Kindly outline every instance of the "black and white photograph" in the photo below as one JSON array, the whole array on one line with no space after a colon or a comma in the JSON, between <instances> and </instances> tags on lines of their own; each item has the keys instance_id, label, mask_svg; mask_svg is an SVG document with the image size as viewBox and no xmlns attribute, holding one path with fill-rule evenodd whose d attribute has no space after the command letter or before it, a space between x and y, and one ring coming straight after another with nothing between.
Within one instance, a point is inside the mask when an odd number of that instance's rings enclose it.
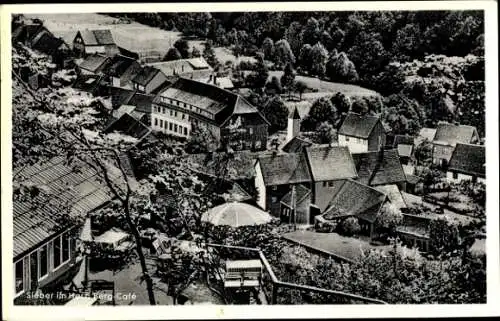
<instances>
[{"instance_id":1,"label":"black and white photograph","mask_svg":"<svg viewBox=\"0 0 500 321\"><path fill-rule=\"evenodd\" d=\"M487 64L488 39L485 35L486 7L416 10L399 5L380 10L365 10L363 6L345 3L341 11L303 5L302 10L265 7L248 11L243 4L231 11L202 4L192 11L170 7L134 7L135 11L121 10L121 5L92 10L24 10L21 5L2 15L2 61L10 65L2 80L2 125L9 121L8 131L2 130L2 195L9 186L10 208L2 207L2 221L13 221L2 243L12 243L12 252L2 253L10 271L3 287L11 291L10 306L66 306L71 308L136 306L325 305L495 305L498 282L498 235L489 243L491 231L498 234L498 211L490 212L488 201L498 208L498 179L498 113L487 124L487 95L498 96L485 77L499 71ZM4 148L6 131L11 145Z\"/></svg>"}]
</instances>

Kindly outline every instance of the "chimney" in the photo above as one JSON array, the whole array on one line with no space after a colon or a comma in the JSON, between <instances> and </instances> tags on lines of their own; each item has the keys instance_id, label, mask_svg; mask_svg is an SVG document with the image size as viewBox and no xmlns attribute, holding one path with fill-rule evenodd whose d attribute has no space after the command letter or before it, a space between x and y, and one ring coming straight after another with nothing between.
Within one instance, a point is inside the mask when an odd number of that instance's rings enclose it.
<instances>
[{"instance_id":1,"label":"chimney","mask_svg":"<svg viewBox=\"0 0 500 321\"><path fill-rule=\"evenodd\" d=\"M214 75L213 80L214 84L217 85L217 77L218 76Z\"/></svg>"}]
</instances>

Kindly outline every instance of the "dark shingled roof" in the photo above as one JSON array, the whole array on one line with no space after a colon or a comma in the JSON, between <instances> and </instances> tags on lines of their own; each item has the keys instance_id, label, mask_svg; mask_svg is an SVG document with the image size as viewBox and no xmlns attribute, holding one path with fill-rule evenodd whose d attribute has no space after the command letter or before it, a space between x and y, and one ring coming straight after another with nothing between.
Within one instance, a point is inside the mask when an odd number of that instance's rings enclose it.
<instances>
[{"instance_id":1,"label":"dark shingled roof","mask_svg":"<svg viewBox=\"0 0 500 321\"><path fill-rule=\"evenodd\" d=\"M117 119L106 127L104 131L105 133L118 132L128 135L137 139L140 141L151 133L151 129L146 125L133 117L127 113L124 113L121 117Z\"/></svg>"},{"instance_id":2,"label":"dark shingled roof","mask_svg":"<svg viewBox=\"0 0 500 321\"><path fill-rule=\"evenodd\" d=\"M269 186L301 183L310 182L311 180L305 157L302 152L298 154L281 154L261 156L258 159L262 173L265 185Z\"/></svg>"},{"instance_id":3,"label":"dark shingled roof","mask_svg":"<svg viewBox=\"0 0 500 321\"><path fill-rule=\"evenodd\" d=\"M78 31L81 35L85 45L114 45L115 43L111 31L108 29L102 29L100 30L86 30Z\"/></svg>"},{"instance_id":4,"label":"dark shingled roof","mask_svg":"<svg viewBox=\"0 0 500 321\"><path fill-rule=\"evenodd\" d=\"M466 174L477 176L485 178L485 147L481 145L465 144L460 144L459 142L456 146L451 157L449 164L449 170L456 171L461 173Z\"/></svg>"},{"instance_id":5,"label":"dark shingled roof","mask_svg":"<svg viewBox=\"0 0 500 321\"><path fill-rule=\"evenodd\" d=\"M436 143L445 143L453 146L459 143L468 144L472 142L474 135L477 135L477 131L475 127L471 126L461 125L455 125L447 123L440 123L437 127L433 142Z\"/></svg>"},{"instance_id":6,"label":"dark shingled roof","mask_svg":"<svg viewBox=\"0 0 500 321\"><path fill-rule=\"evenodd\" d=\"M312 177L314 181L329 181L341 179L353 178L357 177L356 170L354 163L348 148L344 146L310 146L305 148L305 152L311 171Z\"/></svg>"},{"instance_id":7,"label":"dark shingled roof","mask_svg":"<svg viewBox=\"0 0 500 321\"><path fill-rule=\"evenodd\" d=\"M311 194L311 190L305 186L301 184L297 185L296 184L295 195L295 200L296 204L300 203L307 197ZM291 191L285 195L280 201L289 206L291 206L294 204L291 204L292 200L292 191Z\"/></svg>"},{"instance_id":8,"label":"dark shingled roof","mask_svg":"<svg viewBox=\"0 0 500 321\"><path fill-rule=\"evenodd\" d=\"M142 68L135 76L132 80L132 82L145 86L160 72L158 69L148 66L143 66Z\"/></svg>"},{"instance_id":9,"label":"dark shingled roof","mask_svg":"<svg viewBox=\"0 0 500 321\"><path fill-rule=\"evenodd\" d=\"M368 138L375 126L380 120L379 117L367 115L361 115L353 113L349 113L342 124L340 128L338 133L343 135L361 138Z\"/></svg>"},{"instance_id":10,"label":"dark shingled roof","mask_svg":"<svg viewBox=\"0 0 500 321\"><path fill-rule=\"evenodd\" d=\"M144 113L151 114L152 112L152 103L154 99L154 96L152 95L136 92L127 102L128 105L136 106L136 111L142 112Z\"/></svg>"},{"instance_id":11,"label":"dark shingled roof","mask_svg":"<svg viewBox=\"0 0 500 321\"><path fill-rule=\"evenodd\" d=\"M288 118L293 119L301 119L301 118L298 111L296 106L294 106L294 107L289 113Z\"/></svg>"},{"instance_id":12,"label":"dark shingled roof","mask_svg":"<svg viewBox=\"0 0 500 321\"><path fill-rule=\"evenodd\" d=\"M94 94L99 90L100 85L101 81L102 83L103 77L99 75L80 75L73 84L72 87L80 90Z\"/></svg>"},{"instance_id":13,"label":"dark shingled roof","mask_svg":"<svg viewBox=\"0 0 500 321\"><path fill-rule=\"evenodd\" d=\"M358 181L364 184L372 186L392 184L407 181L401 164L397 149L387 150L379 152L369 152L352 154L358 175Z\"/></svg>"},{"instance_id":14,"label":"dark shingled roof","mask_svg":"<svg viewBox=\"0 0 500 321\"><path fill-rule=\"evenodd\" d=\"M370 222L374 222L380 210L380 209L387 197L385 194L373 188L352 180L346 180L342 187L329 203L323 215L324 219L331 219L336 217L349 216L356 216Z\"/></svg>"},{"instance_id":15,"label":"dark shingled roof","mask_svg":"<svg viewBox=\"0 0 500 321\"><path fill-rule=\"evenodd\" d=\"M67 165L65 157L60 156L54 158L49 161L24 168L19 172L16 179L21 185L30 186L36 186L42 189L44 200L13 201L13 232L14 236L13 249L14 257L20 256L43 243L55 234L59 224L56 220L54 210L67 210L70 215L75 216L84 215L111 200L111 194L105 185L99 182L96 171L87 166L78 171ZM44 202L49 206L40 205Z\"/></svg>"},{"instance_id":16,"label":"dark shingled roof","mask_svg":"<svg viewBox=\"0 0 500 321\"><path fill-rule=\"evenodd\" d=\"M117 108L123 105L127 105L130 99L134 96L135 92L134 90L117 87L108 87L108 91L109 95L111 98L113 108Z\"/></svg>"},{"instance_id":17,"label":"dark shingled roof","mask_svg":"<svg viewBox=\"0 0 500 321\"><path fill-rule=\"evenodd\" d=\"M110 63L106 68L104 72L110 76L117 77L121 77L133 63L138 64L133 58L128 57L121 55L115 55L115 56L111 58L111 62Z\"/></svg>"},{"instance_id":18,"label":"dark shingled roof","mask_svg":"<svg viewBox=\"0 0 500 321\"><path fill-rule=\"evenodd\" d=\"M399 144L410 145L414 145L414 139L416 139L412 136L406 135L395 135L394 138L393 143L393 147L396 148Z\"/></svg>"},{"instance_id":19,"label":"dark shingled roof","mask_svg":"<svg viewBox=\"0 0 500 321\"><path fill-rule=\"evenodd\" d=\"M39 34L41 35L35 39L34 38L34 42L32 45L32 49L38 50L39 51L50 55L54 53L64 44L63 40L55 37L49 33L44 33Z\"/></svg>"},{"instance_id":20,"label":"dark shingled roof","mask_svg":"<svg viewBox=\"0 0 500 321\"><path fill-rule=\"evenodd\" d=\"M80 69L84 69L95 73L106 68L111 62L109 58L108 57L97 54L92 54L94 55L90 55L83 60L79 65Z\"/></svg>"},{"instance_id":21,"label":"dark shingled roof","mask_svg":"<svg viewBox=\"0 0 500 321\"><path fill-rule=\"evenodd\" d=\"M296 137L293 138L283 146L282 150L287 153L294 153L301 152L304 148L312 145L312 143L296 136Z\"/></svg>"}]
</instances>

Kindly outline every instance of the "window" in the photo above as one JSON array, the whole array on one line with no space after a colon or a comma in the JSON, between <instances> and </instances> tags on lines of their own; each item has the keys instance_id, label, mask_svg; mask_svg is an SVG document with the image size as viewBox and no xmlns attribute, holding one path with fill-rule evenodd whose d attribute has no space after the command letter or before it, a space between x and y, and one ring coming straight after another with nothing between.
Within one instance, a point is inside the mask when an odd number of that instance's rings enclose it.
<instances>
[{"instance_id":1,"label":"window","mask_svg":"<svg viewBox=\"0 0 500 321\"><path fill-rule=\"evenodd\" d=\"M173 116L173 112L174 111L170 110L170 116Z\"/></svg>"},{"instance_id":2,"label":"window","mask_svg":"<svg viewBox=\"0 0 500 321\"><path fill-rule=\"evenodd\" d=\"M60 266L61 264L61 239L62 238L58 237L53 241L53 265L54 269Z\"/></svg>"},{"instance_id":3,"label":"window","mask_svg":"<svg viewBox=\"0 0 500 321\"><path fill-rule=\"evenodd\" d=\"M277 197L274 197L273 195L272 199L272 203L276 203L277 201Z\"/></svg>"},{"instance_id":4,"label":"window","mask_svg":"<svg viewBox=\"0 0 500 321\"><path fill-rule=\"evenodd\" d=\"M178 128L178 125L176 124L174 124L174 132L177 132Z\"/></svg>"},{"instance_id":5,"label":"window","mask_svg":"<svg viewBox=\"0 0 500 321\"><path fill-rule=\"evenodd\" d=\"M169 123L169 130L172 131L173 125L172 123Z\"/></svg>"},{"instance_id":6,"label":"window","mask_svg":"<svg viewBox=\"0 0 500 321\"><path fill-rule=\"evenodd\" d=\"M165 114L166 114L166 109L164 106L162 109L162 113Z\"/></svg>"},{"instance_id":7,"label":"window","mask_svg":"<svg viewBox=\"0 0 500 321\"><path fill-rule=\"evenodd\" d=\"M70 237L68 232L67 232L62 235L62 261L65 262L69 260L70 258Z\"/></svg>"},{"instance_id":8,"label":"window","mask_svg":"<svg viewBox=\"0 0 500 321\"><path fill-rule=\"evenodd\" d=\"M158 126L158 119L156 118L154 118L154 122L155 126Z\"/></svg>"},{"instance_id":9,"label":"window","mask_svg":"<svg viewBox=\"0 0 500 321\"><path fill-rule=\"evenodd\" d=\"M48 245L44 245L40 250L39 248L39 277L40 279L44 277L48 274Z\"/></svg>"},{"instance_id":10,"label":"window","mask_svg":"<svg viewBox=\"0 0 500 321\"><path fill-rule=\"evenodd\" d=\"M186 115L184 114L182 114L182 119L184 120Z\"/></svg>"},{"instance_id":11,"label":"window","mask_svg":"<svg viewBox=\"0 0 500 321\"><path fill-rule=\"evenodd\" d=\"M327 182L325 180L323 183L323 187L326 187L327 186Z\"/></svg>"},{"instance_id":12,"label":"window","mask_svg":"<svg viewBox=\"0 0 500 321\"><path fill-rule=\"evenodd\" d=\"M458 173L457 172L453 172L453 179L458 179Z\"/></svg>"},{"instance_id":13,"label":"window","mask_svg":"<svg viewBox=\"0 0 500 321\"><path fill-rule=\"evenodd\" d=\"M22 259L15 263L15 293L17 294L21 293L24 289L25 282L24 281L24 264L23 259Z\"/></svg>"},{"instance_id":14,"label":"window","mask_svg":"<svg viewBox=\"0 0 500 321\"><path fill-rule=\"evenodd\" d=\"M160 119L160 127L163 127L163 120Z\"/></svg>"},{"instance_id":15,"label":"window","mask_svg":"<svg viewBox=\"0 0 500 321\"><path fill-rule=\"evenodd\" d=\"M188 131L186 127L184 129L184 135L188 136L186 135L188 135Z\"/></svg>"},{"instance_id":16,"label":"window","mask_svg":"<svg viewBox=\"0 0 500 321\"><path fill-rule=\"evenodd\" d=\"M334 183L335 182L332 181L328 182L328 186L331 187L335 186L334 185Z\"/></svg>"},{"instance_id":17,"label":"window","mask_svg":"<svg viewBox=\"0 0 500 321\"><path fill-rule=\"evenodd\" d=\"M179 116L178 115L178 112L176 110L175 112L175 117Z\"/></svg>"},{"instance_id":18,"label":"window","mask_svg":"<svg viewBox=\"0 0 500 321\"><path fill-rule=\"evenodd\" d=\"M346 136L345 139L345 141L349 141L349 137Z\"/></svg>"}]
</instances>

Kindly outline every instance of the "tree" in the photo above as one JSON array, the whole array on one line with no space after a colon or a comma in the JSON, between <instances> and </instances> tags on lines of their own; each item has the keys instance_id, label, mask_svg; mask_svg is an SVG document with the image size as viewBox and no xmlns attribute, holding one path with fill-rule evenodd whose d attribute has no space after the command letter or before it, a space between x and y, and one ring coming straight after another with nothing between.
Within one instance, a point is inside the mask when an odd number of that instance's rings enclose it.
<instances>
[{"instance_id":1,"label":"tree","mask_svg":"<svg viewBox=\"0 0 500 321\"><path fill-rule=\"evenodd\" d=\"M298 93L299 91L299 99L302 100L302 95L308 88L307 84L305 82L301 81L297 81L296 85L296 89Z\"/></svg>"},{"instance_id":2,"label":"tree","mask_svg":"<svg viewBox=\"0 0 500 321\"><path fill-rule=\"evenodd\" d=\"M179 39L174 43L174 47L178 50L181 55L182 58L190 58L190 49L187 40L183 39Z\"/></svg>"},{"instance_id":3,"label":"tree","mask_svg":"<svg viewBox=\"0 0 500 321\"><path fill-rule=\"evenodd\" d=\"M320 77L324 76L326 72L326 64L328 56L328 52L320 42L318 42L312 47L311 52L311 73Z\"/></svg>"},{"instance_id":4,"label":"tree","mask_svg":"<svg viewBox=\"0 0 500 321\"><path fill-rule=\"evenodd\" d=\"M458 226L444 218L439 218L441 219L431 220L429 228L429 234L431 251L437 255L442 254L446 252L451 252L460 249L461 241L460 232Z\"/></svg>"},{"instance_id":5,"label":"tree","mask_svg":"<svg viewBox=\"0 0 500 321\"><path fill-rule=\"evenodd\" d=\"M185 148L186 152L195 154L196 153L206 153L215 152L218 147L218 143L212 132L204 127L199 126L195 126L191 132L191 134L188 140Z\"/></svg>"},{"instance_id":6,"label":"tree","mask_svg":"<svg viewBox=\"0 0 500 321\"><path fill-rule=\"evenodd\" d=\"M279 96L274 96L267 101L264 105L262 112L264 116L271 124L269 131L274 132L286 129L288 116L289 111Z\"/></svg>"},{"instance_id":7,"label":"tree","mask_svg":"<svg viewBox=\"0 0 500 321\"><path fill-rule=\"evenodd\" d=\"M260 88L264 87L268 79L269 75L268 69L265 63L264 59L263 54L259 52L257 56L257 58L256 69L247 76L246 81L248 85L252 88Z\"/></svg>"},{"instance_id":8,"label":"tree","mask_svg":"<svg viewBox=\"0 0 500 321\"><path fill-rule=\"evenodd\" d=\"M360 232L361 228L357 217L348 217L341 222L340 226L341 232L348 236L352 236Z\"/></svg>"},{"instance_id":9,"label":"tree","mask_svg":"<svg viewBox=\"0 0 500 321\"><path fill-rule=\"evenodd\" d=\"M305 121L306 126L312 129L317 128L318 125L323 122L328 122L332 125L336 125L338 120L338 115L337 111L334 107L330 100L326 97L322 97L314 102L309 111L309 113Z\"/></svg>"},{"instance_id":10,"label":"tree","mask_svg":"<svg viewBox=\"0 0 500 321\"><path fill-rule=\"evenodd\" d=\"M337 92L334 96L331 97L331 100L332 104L339 114L339 115L344 114L345 114L350 110L351 106L351 102L349 98L342 93L341 92Z\"/></svg>"},{"instance_id":11,"label":"tree","mask_svg":"<svg viewBox=\"0 0 500 321\"><path fill-rule=\"evenodd\" d=\"M273 91L277 94L281 94L283 90L280 80L277 76L273 76L270 82L266 83L266 89L272 91Z\"/></svg>"},{"instance_id":12,"label":"tree","mask_svg":"<svg viewBox=\"0 0 500 321\"><path fill-rule=\"evenodd\" d=\"M201 57L202 56L200 50L197 48L199 47L193 46L192 53L191 52L192 57L197 58L197 57Z\"/></svg>"},{"instance_id":13,"label":"tree","mask_svg":"<svg viewBox=\"0 0 500 321\"><path fill-rule=\"evenodd\" d=\"M308 72L311 70L312 64L312 46L309 44L305 44L301 47L298 60L299 64L304 70Z\"/></svg>"},{"instance_id":14,"label":"tree","mask_svg":"<svg viewBox=\"0 0 500 321\"><path fill-rule=\"evenodd\" d=\"M295 21L293 21L286 30L285 33L284 37L288 42L293 52L299 52L303 44L301 34L302 26L299 22Z\"/></svg>"},{"instance_id":15,"label":"tree","mask_svg":"<svg viewBox=\"0 0 500 321\"><path fill-rule=\"evenodd\" d=\"M329 144L333 142L335 138L335 134L336 132L333 126L333 125L328 122L324 121L326 122L321 122L318 126L316 130L316 132L318 139L318 143L323 144Z\"/></svg>"},{"instance_id":16,"label":"tree","mask_svg":"<svg viewBox=\"0 0 500 321\"><path fill-rule=\"evenodd\" d=\"M349 49L347 53L351 60L354 64L358 73L365 84L369 85L372 81L374 76L378 74L388 64L388 55L380 39L380 34L362 32L356 36L354 45Z\"/></svg>"},{"instance_id":17,"label":"tree","mask_svg":"<svg viewBox=\"0 0 500 321\"><path fill-rule=\"evenodd\" d=\"M319 41L320 33L319 24L318 20L313 17L312 17L308 19L306 24L302 32L302 42L305 44L314 44L318 42Z\"/></svg>"},{"instance_id":18,"label":"tree","mask_svg":"<svg viewBox=\"0 0 500 321\"><path fill-rule=\"evenodd\" d=\"M275 45L272 39L268 37L266 37L263 42L262 45L262 50L265 59L272 61L274 60L275 50Z\"/></svg>"},{"instance_id":19,"label":"tree","mask_svg":"<svg viewBox=\"0 0 500 321\"><path fill-rule=\"evenodd\" d=\"M281 84L285 90L289 93L294 89L295 83L296 72L293 67L291 63L289 63L291 62L287 63L285 67L284 72L280 80Z\"/></svg>"},{"instance_id":20,"label":"tree","mask_svg":"<svg viewBox=\"0 0 500 321\"><path fill-rule=\"evenodd\" d=\"M182 57L178 49L174 48L170 48L165 56L164 55L163 61L170 61L175 60L182 59Z\"/></svg>"},{"instance_id":21,"label":"tree","mask_svg":"<svg viewBox=\"0 0 500 321\"><path fill-rule=\"evenodd\" d=\"M379 232L386 233L390 235L394 235L396 227L402 223L403 219L403 215L400 209L398 209L395 205L390 203L383 204L380 214L376 217L376 227Z\"/></svg>"},{"instance_id":22,"label":"tree","mask_svg":"<svg viewBox=\"0 0 500 321\"><path fill-rule=\"evenodd\" d=\"M212 46L212 41L210 40L208 40L205 44L204 50L202 55L210 66L215 69L216 68L220 65L220 63L217 58L215 54L214 50Z\"/></svg>"},{"instance_id":23,"label":"tree","mask_svg":"<svg viewBox=\"0 0 500 321\"><path fill-rule=\"evenodd\" d=\"M397 31L396 38L392 46L392 52L394 56L394 60L402 62L410 61L416 58L421 58L422 53L421 51L423 38L422 37L419 26L416 24L408 24Z\"/></svg>"},{"instance_id":24,"label":"tree","mask_svg":"<svg viewBox=\"0 0 500 321\"><path fill-rule=\"evenodd\" d=\"M277 68L281 68L286 65L290 63L292 64L295 63L295 56L292 51L290 45L286 39L281 39L275 43L275 53L274 60L277 66Z\"/></svg>"},{"instance_id":25,"label":"tree","mask_svg":"<svg viewBox=\"0 0 500 321\"><path fill-rule=\"evenodd\" d=\"M339 82L352 83L356 82L358 79L358 75L355 67L353 63L349 60L347 56L344 52L338 53L337 54L335 50L331 53L326 65L326 73L330 80Z\"/></svg>"},{"instance_id":26,"label":"tree","mask_svg":"<svg viewBox=\"0 0 500 321\"><path fill-rule=\"evenodd\" d=\"M417 165L422 165L427 166L431 164L432 162L432 158L433 146L431 142L426 139L423 141L415 147L415 158L417 162Z\"/></svg>"}]
</instances>

